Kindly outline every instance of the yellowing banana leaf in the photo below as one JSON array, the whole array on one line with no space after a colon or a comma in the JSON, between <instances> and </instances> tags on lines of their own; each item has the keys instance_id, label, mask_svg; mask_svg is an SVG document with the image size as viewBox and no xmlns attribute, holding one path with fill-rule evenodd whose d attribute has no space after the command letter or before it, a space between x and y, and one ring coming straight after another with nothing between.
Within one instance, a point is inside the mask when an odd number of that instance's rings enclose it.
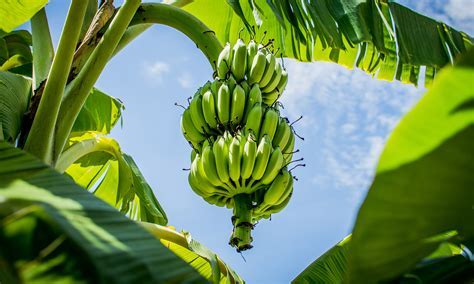
<instances>
[{"instance_id":1,"label":"yellowing banana leaf","mask_svg":"<svg viewBox=\"0 0 474 284\"><path fill-rule=\"evenodd\" d=\"M332 61L349 68L358 67L380 79L389 80L397 79L407 83L417 84L421 65L429 68L426 76L429 82L436 72L472 44L472 38L466 34L458 31L442 23L419 14L394 2L383 0L313 0L309 1L291 0L250 0L246 1L228 0L196 0L184 1L165 1L173 5L180 6L201 20L214 32L221 42L235 42L239 35L246 40L253 38L263 43L273 40L273 49L277 54L303 61Z\"/></svg>"},{"instance_id":2,"label":"yellowing banana leaf","mask_svg":"<svg viewBox=\"0 0 474 284\"><path fill-rule=\"evenodd\" d=\"M20 131L23 115L27 108L31 90L31 81L26 78L25 77L8 72L0 71L0 123L3 133L3 139L11 143L15 141Z\"/></svg>"},{"instance_id":3,"label":"yellowing banana leaf","mask_svg":"<svg viewBox=\"0 0 474 284\"><path fill-rule=\"evenodd\" d=\"M0 279L2 283L32 282L37 283L121 283L201 283L205 281L196 271L167 249L151 234L87 191L82 189L67 178L20 149L14 148L6 142L0 142Z\"/></svg>"},{"instance_id":4,"label":"yellowing banana leaf","mask_svg":"<svg viewBox=\"0 0 474 284\"><path fill-rule=\"evenodd\" d=\"M162 225L166 225L168 220L165 212L154 195L153 191L144 178L133 159L121 151L119 144L114 140L96 132L74 133L70 138L68 147L64 151L55 167L60 171L64 171L68 175L79 185L92 192L100 198L129 216L133 220L145 221Z\"/></svg>"},{"instance_id":5,"label":"yellowing banana leaf","mask_svg":"<svg viewBox=\"0 0 474 284\"><path fill-rule=\"evenodd\" d=\"M104 134L109 134L112 129L121 118L122 110L124 107L123 103L118 99L108 95L101 91L95 88L93 88L82 108L73 126L72 132L80 132L91 131L100 132Z\"/></svg>"},{"instance_id":6,"label":"yellowing banana leaf","mask_svg":"<svg viewBox=\"0 0 474 284\"><path fill-rule=\"evenodd\" d=\"M237 274L214 253L206 247L192 238L190 233L186 232L178 232L172 228L168 227L164 227L159 225L142 222L141 224L164 243L163 244L186 262L193 267L204 277L213 283L244 283L244 280Z\"/></svg>"},{"instance_id":7,"label":"yellowing banana leaf","mask_svg":"<svg viewBox=\"0 0 474 284\"><path fill-rule=\"evenodd\" d=\"M46 4L49 0L30 0L26 2L18 0L12 0L8 1L0 1L0 19L2 19L0 22L0 30L3 30L7 32L11 31L23 23L27 21Z\"/></svg>"},{"instance_id":8,"label":"yellowing banana leaf","mask_svg":"<svg viewBox=\"0 0 474 284\"><path fill-rule=\"evenodd\" d=\"M351 246L351 256L349 264L351 282L375 282L392 278L414 267L419 261L432 253L445 241L454 241L461 244L474 240L474 213L473 209L474 193L473 187L474 183L474 87L472 79L474 75L474 49L471 49L457 66L441 71L430 89L421 100L401 121L389 138L379 162L374 181L359 211L353 232Z\"/></svg>"}]
</instances>

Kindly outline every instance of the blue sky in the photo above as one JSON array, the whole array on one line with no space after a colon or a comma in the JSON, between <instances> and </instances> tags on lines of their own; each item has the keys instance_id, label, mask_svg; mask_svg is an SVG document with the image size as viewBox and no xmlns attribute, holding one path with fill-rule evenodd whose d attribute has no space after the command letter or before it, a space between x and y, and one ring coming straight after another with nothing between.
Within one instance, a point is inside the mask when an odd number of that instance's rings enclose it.
<instances>
[{"instance_id":1,"label":"blue sky","mask_svg":"<svg viewBox=\"0 0 474 284\"><path fill-rule=\"evenodd\" d=\"M294 172L300 180L295 183L293 198L286 209L273 217L271 221L262 220L253 232L254 248L243 253L246 261L227 244L232 228L230 210L209 205L191 191L187 183L187 173L180 169L190 167L190 149L180 131L179 122L182 109L173 106L175 102L184 104L187 97L191 96L197 88L211 78L212 71L206 59L189 39L168 27L155 26L139 37L110 62L96 85L103 91L122 100L126 107L123 116L123 127L117 126L111 135L119 141L123 150L133 156L168 215L171 225L190 232L194 237L217 253L249 283L288 283L311 262L350 232L358 209L371 182L378 157L389 134L400 118L420 97L424 90L395 82L378 81L358 70L349 70L331 63L300 63L290 60L286 61L289 77L289 84L282 98L285 108L283 112L291 120L305 116L297 125L298 133L305 137L304 141L298 140L296 145L307 166ZM474 0L420 1L399 0L399 2L427 15L446 22L473 35L474 31ZM66 1L51 0L47 10L55 42L57 43L67 9Z\"/></svg>"}]
</instances>

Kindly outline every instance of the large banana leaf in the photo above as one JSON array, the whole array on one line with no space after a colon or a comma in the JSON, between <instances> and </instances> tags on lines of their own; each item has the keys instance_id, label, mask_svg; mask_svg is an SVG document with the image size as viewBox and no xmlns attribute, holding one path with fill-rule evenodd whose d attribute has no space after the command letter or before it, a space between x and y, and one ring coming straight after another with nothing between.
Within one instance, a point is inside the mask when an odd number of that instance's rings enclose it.
<instances>
[{"instance_id":1,"label":"large banana leaf","mask_svg":"<svg viewBox=\"0 0 474 284\"><path fill-rule=\"evenodd\" d=\"M22 76L8 72L0 71L0 141L5 140L11 143L15 141L20 131L23 115L27 108L31 90L31 81Z\"/></svg>"},{"instance_id":2,"label":"large banana leaf","mask_svg":"<svg viewBox=\"0 0 474 284\"><path fill-rule=\"evenodd\" d=\"M270 39L274 39L273 46L276 52L286 57L295 58L301 61L311 61L320 60L336 62L349 68L358 67L380 79L389 80L397 79L406 82L417 83L421 66L427 66L426 78L429 83L437 71L473 43L471 37L446 25L419 14L398 4L384 0L215 0L171 0L165 2L179 6L191 13L205 23L217 36L221 42L235 42L239 35L245 39L254 38L265 43Z\"/></svg>"},{"instance_id":3,"label":"large banana leaf","mask_svg":"<svg viewBox=\"0 0 474 284\"><path fill-rule=\"evenodd\" d=\"M463 279L470 270L474 269L474 261L469 260L469 254L463 250L460 246L450 243L443 243L436 251L421 262L412 270L396 278L391 283L417 283L421 284L426 283L453 283ZM292 281L294 284L305 283L334 283L344 283L346 278L349 258L350 236L348 236L325 253L311 264Z\"/></svg>"},{"instance_id":4,"label":"large banana leaf","mask_svg":"<svg viewBox=\"0 0 474 284\"><path fill-rule=\"evenodd\" d=\"M141 173L133 159L122 152L118 143L114 140L96 132L86 132L82 133L76 133L70 138L68 146L61 156L56 167L59 171L64 171L79 185L92 192L100 198L129 216L132 220L145 221L162 225L166 225L168 220L165 212L154 195L153 191Z\"/></svg>"},{"instance_id":5,"label":"large banana leaf","mask_svg":"<svg viewBox=\"0 0 474 284\"><path fill-rule=\"evenodd\" d=\"M376 172L376 177L358 214L353 233L351 248L351 257L349 265L351 282L373 282L394 277L412 268L417 262L437 249L440 243L449 240L459 243L472 244L474 237L474 101L474 49L471 49L459 65L442 71L430 89L412 111L405 116L390 137L381 156Z\"/></svg>"},{"instance_id":6,"label":"large banana leaf","mask_svg":"<svg viewBox=\"0 0 474 284\"><path fill-rule=\"evenodd\" d=\"M65 283L87 282L92 283L161 283L204 282L203 278L193 269L163 246L155 237L108 205L30 155L4 142L0 142L0 242L0 282L7 283L24 282L49 283L55 281Z\"/></svg>"},{"instance_id":7,"label":"large banana leaf","mask_svg":"<svg viewBox=\"0 0 474 284\"><path fill-rule=\"evenodd\" d=\"M0 30L5 30L3 31L9 32L20 25L28 20L46 4L49 0L30 0L26 2L19 0L9 0L5 1L0 1Z\"/></svg>"}]
</instances>

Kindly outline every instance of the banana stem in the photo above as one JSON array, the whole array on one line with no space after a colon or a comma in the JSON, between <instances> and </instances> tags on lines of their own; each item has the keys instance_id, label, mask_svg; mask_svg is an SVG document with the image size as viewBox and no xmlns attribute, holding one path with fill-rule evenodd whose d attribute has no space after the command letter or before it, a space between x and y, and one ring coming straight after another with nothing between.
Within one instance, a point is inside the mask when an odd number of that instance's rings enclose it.
<instances>
[{"instance_id":1,"label":"banana stem","mask_svg":"<svg viewBox=\"0 0 474 284\"><path fill-rule=\"evenodd\" d=\"M55 137L55 141L53 159L56 160L59 156L69 136L75 120L94 85L108 61L111 57L117 45L129 24L140 3L140 0L126 0L112 21L106 32L78 75L67 87L65 96L62 102L58 119L57 131Z\"/></svg>"},{"instance_id":2,"label":"banana stem","mask_svg":"<svg viewBox=\"0 0 474 284\"><path fill-rule=\"evenodd\" d=\"M252 217L252 204L251 195L247 194L240 194L235 196L234 197L234 228L233 233L229 242L231 246L236 247L237 251L239 252L253 248L252 247L251 243L252 241L251 232L253 228Z\"/></svg>"},{"instance_id":3,"label":"banana stem","mask_svg":"<svg viewBox=\"0 0 474 284\"><path fill-rule=\"evenodd\" d=\"M72 0L67 18L61 36L56 56L54 57L52 65L39 106L25 145L24 149L36 156L46 163L51 164L52 162L53 142L54 132L59 111L70 67L72 63L74 51L79 38L80 31L87 6L87 1L79 0Z\"/></svg>"},{"instance_id":4,"label":"banana stem","mask_svg":"<svg viewBox=\"0 0 474 284\"><path fill-rule=\"evenodd\" d=\"M194 16L182 9L165 4L153 3L147 3L141 5L129 26L154 23L157 24L163 24L172 27L188 36L204 54L214 69L220 52L223 47L215 35L215 33L211 30L202 22Z\"/></svg>"}]
</instances>

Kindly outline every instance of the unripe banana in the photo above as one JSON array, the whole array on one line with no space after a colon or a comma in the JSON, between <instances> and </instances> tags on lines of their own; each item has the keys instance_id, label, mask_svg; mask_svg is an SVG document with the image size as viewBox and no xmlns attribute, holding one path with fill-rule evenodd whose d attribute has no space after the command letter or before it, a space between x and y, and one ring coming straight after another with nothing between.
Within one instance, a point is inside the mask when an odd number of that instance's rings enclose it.
<instances>
[{"instance_id":1,"label":"unripe banana","mask_svg":"<svg viewBox=\"0 0 474 284\"><path fill-rule=\"evenodd\" d=\"M282 70L281 77L279 82L276 88L277 92L278 91L281 95L285 89L288 82L288 74L286 70Z\"/></svg>"},{"instance_id":2,"label":"unripe banana","mask_svg":"<svg viewBox=\"0 0 474 284\"><path fill-rule=\"evenodd\" d=\"M255 164L257 149L257 144L252 134L249 134L246 142L244 147L242 159L241 174L242 179L245 180L249 178L252 174L253 169Z\"/></svg>"},{"instance_id":3,"label":"unripe banana","mask_svg":"<svg viewBox=\"0 0 474 284\"><path fill-rule=\"evenodd\" d=\"M268 136L269 135L264 135L259 144L257 150L256 159L254 167L252 174L252 178L255 180L260 180L264 174L268 163L272 148L271 141Z\"/></svg>"},{"instance_id":4,"label":"unripe banana","mask_svg":"<svg viewBox=\"0 0 474 284\"><path fill-rule=\"evenodd\" d=\"M291 129L286 119L281 117L279 120L278 126L276 131L272 142L274 148L275 147L279 147L284 150L285 147L290 137L291 133Z\"/></svg>"},{"instance_id":5,"label":"unripe banana","mask_svg":"<svg viewBox=\"0 0 474 284\"><path fill-rule=\"evenodd\" d=\"M229 175L231 179L235 182L239 181L240 176L241 156L241 145L240 147L241 142L238 136L234 137L230 146L229 153Z\"/></svg>"},{"instance_id":6,"label":"unripe banana","mask_svg":"<svg viewBox=\"0 0 474 284\"><path fill-rule=\"evenodd\" d=\"M210 88L212 84L210 81L207 81L203 86L199 88L198 92L196 92L195 97L198 94L202 96L206 91L210 90Z\"/></svg>"},{"instance_id":7,"label":"unripe banana","mask_svg":"<svg viewBox=\"0 0 474 284\"><path fill-rule=\"evenodd\" d=\"M247 117L247 119L245 123L244 129L246 133L252 133L256 136L254 137L259 137L260 130L262 118L263 116L263 110L261 105L257 103L250 111Z\"/></svg>"},{"instance_id":8,"label":"unripe banana","mask_svg":"<svg viewBox=\"0 0 474 284\"><path fill-rule=\"evenodd\" d=\"M244 81L240 82L240 85L244 90L247 95L250 91L250 87L247 81L248 80L242 80Z\"/></svg>"},{"instance_id":9,"label":"unripe banana","mask_svg":"<svg viewBox=\"0 0 474 284\"><path fill-rule=\"evenodd\" d=\"M283 166L284 160L280 147L276 147L273 151L271 155L264 174L262 178L261 179L261 183L264 184L270 184L275 178L280 171Z\"/></svg>"},{"instance_id":10,"label":"unripe banana","mask_svg":"<svg viewBox=\"0 0 474 284\"><path fill-rule=\"evenodd\" d=\"M279 118L277 111L271 108L268 108L265 114L265 115L259 134L260 137L264 137L262 136L267 135L271 141L273 138L278 124Z\"/></svg>"},{"instance_id":11,"label":"unripe banana","mask_svg":"<svg viewBox=\"0 0 474 284\"><path fill-rule=\"evenodd\" d=\"M192 121L191 115L189 109L186 109L183 114L181 118L181 129L186 139L191 141L192 142L197 142L197 143L205 139L204 135L199 132L195 127Z\"/></svg>"},{"instance_id":12,"label":"unripe banana","mask_svg":"<svg viewBox=\"0 0 474 284\"><path fill-rule=\"evenodd\" d=\"M191 100L191 102L189 108L192 120L195 127L200 133L204 134L208 134L212 133L206 122L205 119L202 108L202 97L203 96L199 95L195 97Z\"/></svg>"},{"instance_id":13,"label":"unripe banana","mask_svg":"<svg viewBox=\"0 0 474 284\"><path fill-rule=\"evenodd\" d=\"M246 95L244 89L239 85L237 85L234 89L232 96L231 116L231 120L233 125L238 125L242 120L244 114L246 99Z\"/></svg>"},{"instance_id":14,"label":"unripe banana","mask_svg":"<svg viewBox=\"0 0 474 284\"><path fill-rule=\"evenodd\" d=\"M293 191L293 178L290 172L286 169L285 169L281 172L284 174L290 175L289 176L288 183L284 193L283 193L281 197L274 205L275 206L281 205L281 203L285 202L292 193Z\"/></svg>"},{"instance_id":15,"label":"unripe banana","mask_svg":"<svg viewBox=\"0 0 474 284\"><path fill-rule=\"evenodd\" d=\"M203 147L203 152L201 161L204 172L207 178L211 184L217 187L217 186L221 186L223 184L222 182L219 178L216 166L216 161L212 149L213 148L209 145L204 148Z\"/></svg>"},{"instance_id":16,"label":"unripe banana","mask_svg":"<svg viewBox=\"0 0 474 284\"><path fill-rule=\"evenodd\" d=\"M279 91L275 89L275 90L269 93L266 93L262 94L262 100L266 105L271 106L277 101L280 96L280 92Z\"/></svg>"},{"instance_id":17,"label":"unripe banana","mask_svg":"<svg viewBox=\"0 0 474 284\"><path fill-rule=\"evenodd\" d=\"M229 180L229 167L228 152L228 148L226 143L224 137L220 137L214 144L213 146L213 150L215 158L217 171L219 178L223 183L227 183Z\"/></svg>"},{"instance_id":18,"label":"unripe banana","mask_svg":"<svg viewBox=\"0 0 474 284\"><path fill-rule=\"evenodd\" d=\"M285 160L285 163L287 163L291 162L293 155L292 153L294 149L295 140L295 136L292 131L289 138L289 140L283 151L283 155Z\"/></svg>"},{"instance_id":19,"label":"unripe banana","mask_svg":"<svg viewBox=\"0 0 474 284\"><path fill-rule=\"evenodd\" d=\"M267 63L267 59L265 55L262 51L258 51L254 57L252 62L250 68L248 79L250 84L259 83L262 79L264 75Z\"/></svg>"},{"instance_id":20,"label":"unripe banana","mask_svg":"<svg viewBox=\"0 0 474 284\"><path fill-rule=\"evenodd\" d=\"M230 117L230 105L231 97L228 85L224 83L219 89L218 93L217 110L218 117L221 124L226 125L229 123Z\"/></svg>"},{"instance_id":21,"label":"unripe banana","mask_svg":"<svg viewBox=\"0 0 474 284\"><path fill-rule=\"evenodd\" d=\"M280 200L286 189L290 178L290 174L287 172L283 172L279 174L278 174L268 189L265 193L264 198L262 205L270 205L270 206L275 204Z\"/></svg>"},{"instance_id":22,"label":"unripe banana","mask_svg":"<svg viewBox=\"0 0 474 284\"><path fill-rule=\"evenodd\" d=\"M232 67L232 72L234 75L237 81L239 82L244 79L246 70L247 68L247 48L244 42L240 39L239 38L233 48Z\"/></svg>"},{"instance_id":23,"label":"unripe banana","mask_svg":"<svg viewBox=\"0 0 474 284\"><path fill-rule=\"evenodd\" d=\"M247 69L246 71L248 76L249 74L253 60L258 50L258 47L254 40L251 40L247 46Z\"/></svg>"},{"instance_id":24,"label":"unripe banana","mask_svg":"<svg viewBox=\"0 0 474 284\"><path fill-rule=\"evenodd\" d=\"M230 94L231 93L232 93L234 89L237 84L237 82L233 75L231 74L226 82L228 86Z\"/></svg>"},{"instance_id":25,"label":"unripe banana","mask_svg":"<svg viewBox=\"0 0 474 284\"><path fill-rule=\"evenodd\" d=\"M277 87L279 83L282 76L282 72L283 72L281 64L278 61L276 64L274 73L270 81L266 86L262 87L262 92L265 93L269 93L275 90Z\"/></svg>"},{"instance_id":26,"label":"unripe banana","mask_svg":"<svg viewBox=\"0 0 474 284\"><path fill-rule=\"evenodd\" d=\"M275 67L277 62L275 56L272 54L270 53L266 55L266 65L265 70L263 76L259 82L259 84L262 89L267 86L268 82L269 84L275 72Z\"/></svg>"},{"instance_id":27,"label":"unripe banana","mask_svg":"<svg viewBox=\"0 0 474 284\"><path fill-rule=\"evenodd\" d=\"M193 162L197 154L196 150L194 149L192 149L190 159L191 157L191 164Z\"/></svg>"},{"instance_id":28,"label":"unripe banana","mask_svg":"<svg viewBox=\"0 0 474 284\"><path fill-rule=\"evenodd\" d=\"M217 94L219 89L222 84L222 81L218 80L214 80L211 84L210 89L211 91L214 95L214 97L216 93Z\"/></svg>"},{"instance_id":29,"label":"unripe banana","mask_svg":"<svg viewBox=\"0 0 474 284\"><path fill-rule=\"evenodd\" d=\"M217 63L217 74L220 79L225 79L231 68L231 48L229 43L227 43L219 55Z\"/></svg>"},{"instance_id":30,"label":"unripe banana","mask_svg":"<svg viewBox=\"0 0 474 284\"><path fill-rule=\"evenodd\" d=\"M206 122L211 128L216 129L218 124L214 97L211 91L207 90L203 96L202 101L202 109L204 117Z\"/></svg>"},{"instance_id":31,"label":"unripe banana","mask_svg":"<svg viewBox=\"0 0 474 284\"><path fill-rule=\"evenodd\" d=\"M257 103L260 104L262 103L262 96L261 91L258 84L254 84L250 90L248 94L245 113L244 118L244 120L246 120L251 110Z\"/></svg>"},{"instance_id":32,"label":"unripe banana","mask_svg":"<svg viewBox=\"0 0 474 284\"><path fill-rule=\"evenodd\" d=\"M192 189L196 191L202 192L201 196L208 196L212 195L216 192L215 191L212 184L199 173L199 166L201 163L201 155L198 154L192 163L190 173L188 179L190 180L190 184L193 188Z\"/></svg>"}]
</instances>

